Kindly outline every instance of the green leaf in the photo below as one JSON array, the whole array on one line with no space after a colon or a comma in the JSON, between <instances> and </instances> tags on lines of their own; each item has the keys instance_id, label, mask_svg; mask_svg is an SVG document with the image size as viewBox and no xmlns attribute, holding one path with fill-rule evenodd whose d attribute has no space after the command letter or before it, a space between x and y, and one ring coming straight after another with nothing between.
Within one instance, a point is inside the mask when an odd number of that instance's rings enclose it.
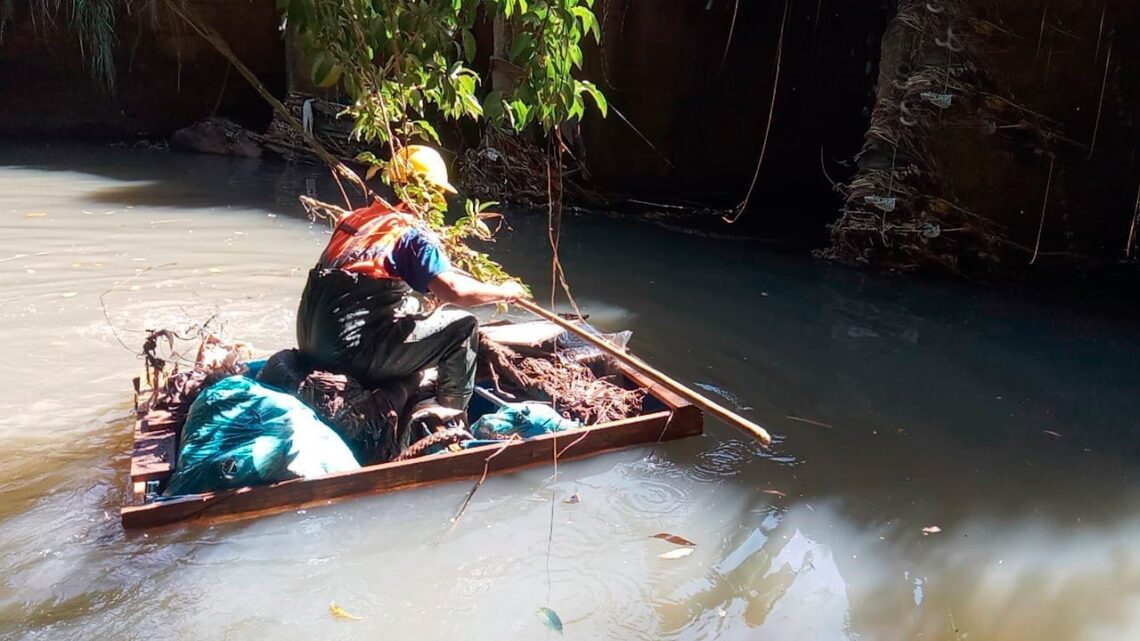
<instances>
[{"instance_id":1,"label":"green leaf","mask_svg":"<svg viewBox=\"0 0 1140 641\"><path fill-rule=\"evenodd\" d=\"M528 105L519 100L515 100L510 103L510 107L515 116L515 128L518 132L522 130L528 122L529 110L530 112Z\"/></svg>"},{"instance_id":2,"label":"green leaf","mask_svg":"<svg viewBox=\"0 0 1140 641\"><path fill-rule=\"evenodd\" d=\"M580 95L575 95L573 99L569 110L568 111L568 119L581 119L584 113L584 104Z\"/></svg>"},{"instance_id":3,"label":"green leaf","mask_svg":"<svg viewBox=\"0 0 1140 641\"><path fill-rule=\"evenodd\" d=\"M530 34L525 32L515 36L512 40L508 55L509 59L513 62L519 61L522 54L533 47L534 43L534 37Z\"/></svg>"},{"instance_id":4,"label":"green leaf","mask_svg":"<svg viewBox=\"0 0 1140 641\"><path fill-rule=\"evenodd\" d=\"M574 66L580 69L582 68L583 60L581 48L576 45L570 45L568 48L568 53L570 61L572 62Z\"/></svg>"},{"instance_id":5,"label":"green leaf","mask_svg":"<svg viewBox=\"0 0 1140 641\"><path fill-rule=\"evenodd\" d=\"M569 9L574 16L578 17L582 24L584 29L592 33L596 42L601 42L601 32L599 23L590 8L580 6L576 6Z\"/></svg>"},{"instance_id":6,"label":"green leaf","mask_svg":"<svg viewBox=\"0 0 1140 641\"><path fill-rule=\"evenodd\" d=\"M492 90L485 98L483 102L483 112L486 118L494 122L500 122L504 114L503 103L503 92L500 90Z\"/></svg>"},{"instance_id":7,"label":"green leaf","mask_svg":"<svg viewBox=\"0 0 1140 641\"><path fill-rule=\"evenodd\" d=\"M608 102L604 95L592 82L586 81L580 81L580 87L592 97L598 108L602 116L606 117L608 113Z\"/></svg>"},{"instance_id":8,"label":"green leaf","mask_svg":"<svg viewBox=\"0 0 1140 641\"><path fill-rule=\"evenodd\" d=\"M474 62L477 50L477 45L474 35L469 30L465 29L462 32L462 40L465 59L469 62Z\"/></svg>"},{"instance_id":9,"label":"green leaf","mask_svg":"<svg viewBox=\"0 0 1140 641\"><path fill-rule=\"evenodd\" d=\"M439 145L440 141L440 138L435 128L427 120L418 120L413 123L417 128L422 136L429 141L432 141Z\"/></svg>"},{"instance_id":10,"label":"green leaf","mask_svg":"<svg viewBox=\"0 0 1140 641\"><path fill-rule=\"evenodd\" d=\"M342 75L343 69L338 65L333 65L329 71L324 77L324 78L317 81L318 87L325 88L332 87L338 82Z\"/></svg>"}]
</instances>

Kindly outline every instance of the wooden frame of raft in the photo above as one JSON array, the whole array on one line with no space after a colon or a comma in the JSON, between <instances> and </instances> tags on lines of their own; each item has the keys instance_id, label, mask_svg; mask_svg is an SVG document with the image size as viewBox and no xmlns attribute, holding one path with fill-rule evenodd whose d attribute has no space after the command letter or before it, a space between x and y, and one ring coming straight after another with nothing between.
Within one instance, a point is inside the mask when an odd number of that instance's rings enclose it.
<instances>
[{"instance_id":1,"label":"wooden frame of raft","mask_svg":"<svg viewBox=\"0 0 1140 641\"><path fill-rule=\"evenodd\" d=\"M456 452L431 455L406 461L383 463L312 479L295 479L262 486L200 494L146 503L146 481L167 479L173 472L181 426L164 411L146 411L145 399L152 394L136 379L136 407L140 410L134 432L134 446L130 475L134 499L119 510L124 528L150 528L183 521L205 519L213 522L251 518L334 503L349 498L469 479L508 472L553 462L555 451L559 461L576 459L642 444L678 439L703 433L703 411L676 394L643 378L636 370L622 365L617 370L632 384L646 389L665 409L622 420L590 426L586 428Z\"/></svg>"}]
</instances>

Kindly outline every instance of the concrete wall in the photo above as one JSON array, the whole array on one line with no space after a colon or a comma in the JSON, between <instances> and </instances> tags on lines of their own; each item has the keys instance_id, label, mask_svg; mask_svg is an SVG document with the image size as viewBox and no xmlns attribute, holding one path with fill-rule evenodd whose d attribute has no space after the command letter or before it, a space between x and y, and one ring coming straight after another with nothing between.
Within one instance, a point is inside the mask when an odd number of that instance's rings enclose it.
<instances>
[{"instance_id":1,"label":"concrete wall","mask_svg":"<svg viewBox=\"0 0 1140 641\"><path fill-rule=\"evenodd\" d=\"M611 102L661 153L656 152L615 113L606 120L590 117L583 128L590 167L600 186L653 198L675 198L728 208L744 199L759 157L773 92L779 36L785 3L778 0L741 1L730 45L725 55L736 4L733 0L691 1L663 3L611 0L599 4L605 35L602 53L587 51L588 74L605 90ZM881 35L892 12L885 1L828 0L824 2L792 2L785 30L780 77L768 148L749 212L740 223L770 232L819 233L834 216L839 200L824 177L820 157L826 157L830 172L844 177L846 170L834 161L847 160L859 149L871 106Z\"/></svg>"},{"instance_id":2,"label":"concrete wall","mask_svg":"<svg viewBox=\"0 0 1140 641\"><path fill-rule=\"evenodd\" d=\"M228 63L175 16L161 10L155 15L142 3L135 2L139 15L118 15L115 55L118 82L113 92L107 92L94 81L83 64L84 57L76 37L66 28L67 15L58 16L55 27L32 21L25 8L18 8L0 44L0 95L5 105L0 111L0 135L31 136L75 135L112 138L143 136L161 136L212 113L233 116L251 125L263 126L270 116L269 106L234 72L227 71ZM189 0L188 6L224 35L237 55L276 93L284 92L284 49L274 0Z\"/></svg>"}]
</instances>

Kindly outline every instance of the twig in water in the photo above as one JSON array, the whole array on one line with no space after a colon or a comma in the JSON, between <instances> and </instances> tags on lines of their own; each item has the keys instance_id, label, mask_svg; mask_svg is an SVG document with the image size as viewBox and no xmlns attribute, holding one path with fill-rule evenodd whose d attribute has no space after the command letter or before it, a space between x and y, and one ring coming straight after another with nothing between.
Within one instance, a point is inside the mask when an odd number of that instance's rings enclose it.
<instances>
[{"instance_id":1,"label":"twig in water","mask_svg":"<svg viewBox=\"0 0 1140 641\"><path fill-rule=\"evenodd\" d=\"M815 16L813 23L812 44L812 50L815 51L818 31L821 18L822 0L817 0L817 6Z\"/></svg>"},{"instance_id":2,"label":"twig in water","mask_svg":"<svg viewBox=\"0 0 1140 641\"><path fill-rule=\"evenodd\" d=\"M670 413L657 440L655 442L649 453L645 458L646 461L651 460L656 453L658 447L663 441L664 437L672 423L675 413Z\"/></svg>"},{"instance_id":3,"label":"twig in water","mask_svg":"<svg viewBox=\"0 0 1140 641\"><path fill-rule=\"evenodd\" d=\"M1102 16L1101 16L1096 47L1094 54L1094 65L1099 56L1099 52L1102 40L1107 10L1107 1L1102 10Z\"/></svg>"},{"instance_id":4,"label":"twig in water","mask_svg":"<svg viewBox=\"0 0 1140 641\"><path fill-rule=\"evenodd\" d=\"M568 451L586 438L593 429L586 427L583 431L581 435L565 447L556 453L556 458L560 458L565 455Z\"/></svg>"},{"instance_id":5,"label":"twig in water","mask_svg":"<svg viewBox=\"0 0 1140 641\"><path fill-rule=\"evenodd\" d=\"M676 170L676 166L660 150L618 109L610 102L609 109L612 111L640 137L670 168Z\"/></svg>"},{"instance_id":6,"label":"twig in water","mask_svg":"<svg viewBox=\"0 0 1140 641\"><path fill-rule=\"evenodd\" d=\"M489 474L489 467L491 460L504 451L507 447L516 441L513 440L507 440L496 451L487 457L481 477L475 482L464 499L459 509L456 514L451 520L451 525L442 538L446 538L455 528L460 518L467 508L475 493L484 482Z\"/></svg>"},{"instance_id":7,"label":"twig in water","mask_svg":"<svg viewBox=\"0 0 1140 641\"><path fill-rule=\"evenodd\" d=\"M1086 161L1091 160L1094 152L1100 123L1108 74L1112 51L1112 43L1110 39L1107 50L1105 68L1098 106L1097 115L1089 151Z\"/></svg>"},{"instance_id":8,"label":"twig in water","mask_svg":"<svg viewBox=\"0 0 1140 641\"><path fill-rule=\"evenodd\" d=\"M1140 219L1140 187L1138 187L1137 196L1134 208L1134 214L1131 225L1126 248L1126 258L1130 257L1132 254L1133 245L1138 219Z\"/></svg>"},{"instance_id":9,"label":"twig in water","mask_svg":"<svg viewBox=\"0 0 1140 641\"><path fill-rule=\"evenodd\" d=\"M765 155L774 114L774 109L778 92L784 39L791 0L785 0L784 9L778 43L774 82L772 96L761 150L757 165L752 181L743 201L739 204L731 217L728 216L721 218L731 225L737 221L747 206L757 182Z\"/></svg>"},{"instance_id":10,"label":"twig in water","mask_svg":"<svg viewBox=\"0 0 1140 641\"><path fill-rule=\"evenodd\" d=\"M211 113L212 117L216 116L221 105L227 87L230 71L232 65L227 64L223 77L220 90L216 101Z\"/></svg>"},{"instance_id":11,"label":"twig in water","mask_svg":"<svg viewBox=\"0 0 1140 641\"><path fill-rule=\"evenodd\" d=\"M786 415L785 418L791 420L800 422L816 426L826 428L830 428L834 427L831 424L804 418L792 415Z\"/></svg>"},{"instance_id":12,"label":"twig in water","mask_svg":"<svg viewBox=\"0 0 1140 641\"><path fill-rule=\"evenodd\" d=\"M735 28L740 4L740 0L736 0L734 4L733 12L728 35L722 57L720 68L723 69L732 40Z\"/></svg>"},{"instance_id":13,"label":"twig in water","mask_svg":"<svg viewBox=\"0 0 1140 641\"><path fill-rule=\"evenodd\" d=\"M826 168L824 157L824 148L821 144L820 151L820 160L822 172L825 178L831 185L834 191L842 193L842 189L829 175Z\"/></svg>"},{"instance_id":14,"label":"twig in water","mask_svg":"<svg viewBox=\"0 0 1140 641\"><path fill-rule=\"evenodd\" d=\"M546 577L547 589L546 602L550 604L552 591L551 582L550 563L552 552L553 530L554 518L556 503L556 487L558 475L558 459L557 438L551 439L552 445L554 473L551 488L551 495L550 504L551 504L548 535L548 545L546 557Z\"/></svg>"},{"instance_id":15,"label":"twig in water","mask_svg":"<svg viewBox=\"0 0 1140 641\"><path fill-rule=\"evenodd\" d=\"M1033 265L1038 257L1047 207L1049 194L1055 161L1055 157L1051 156L1050 166L1044 198L1040 222L1033 254L1029 264Z\"/></svg>"},{"instance_id":16,"label":"twig in water","mask_svg":"<svg viewBox=\"0 0 1140 641\"><path fill-rule=\"evenodd\" d=\"M560 284L567 298L575 313L581 318L582 314L571 292L559 255L559 248L563 190L561 152L564 147L560 131L556 129L554 153L557 160L558 172L558 197L557 206L555 205L552 174L551 158L547 158L548 235L552 251L552 264L551 307L554 307L558 284Z\"/></svg>"},{"instance_id":17,"label":"twig in water","mask_svg":"<svg viewBox=\"0 0 1140 641\"><path fill-rule=\"evenodd\" d=\"M100 294L100 303L103 315L116 341L126 350L136 355L141 354L137 350L133 349L126 344L119 335L117 330L110 318L105 303L105 296L113 291L118 287L134 280L153 269L159 269L171 266L177 265L176 261L156 266L149 266L139 271L127 278L113 283L111 287Z\"/></svg>"}]
</instances>

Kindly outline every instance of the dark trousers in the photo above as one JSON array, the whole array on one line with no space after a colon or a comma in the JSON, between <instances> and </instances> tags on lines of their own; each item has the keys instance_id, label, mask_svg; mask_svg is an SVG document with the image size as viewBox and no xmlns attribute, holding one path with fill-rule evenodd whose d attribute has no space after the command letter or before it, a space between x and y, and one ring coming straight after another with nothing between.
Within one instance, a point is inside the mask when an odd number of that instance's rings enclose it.
<instances>
[{"instance_id":1,"label":"dark trousers","mask_svg":"<svg viewBox=\"0 0 1140 641\"><path fill-rule=\"evenodd\" d=\"M298 311L297 330L300 352L313 367L350 374L366 387L376 387L433 366L438 368L437 399L442 406L464 410L473 393L477 344L477 319L468 312L451 309L439 310L425 317L400 313L411 290L401 281L378 280L339 270L314 268L310 272Z\"/></svg>"}]
</instances>

